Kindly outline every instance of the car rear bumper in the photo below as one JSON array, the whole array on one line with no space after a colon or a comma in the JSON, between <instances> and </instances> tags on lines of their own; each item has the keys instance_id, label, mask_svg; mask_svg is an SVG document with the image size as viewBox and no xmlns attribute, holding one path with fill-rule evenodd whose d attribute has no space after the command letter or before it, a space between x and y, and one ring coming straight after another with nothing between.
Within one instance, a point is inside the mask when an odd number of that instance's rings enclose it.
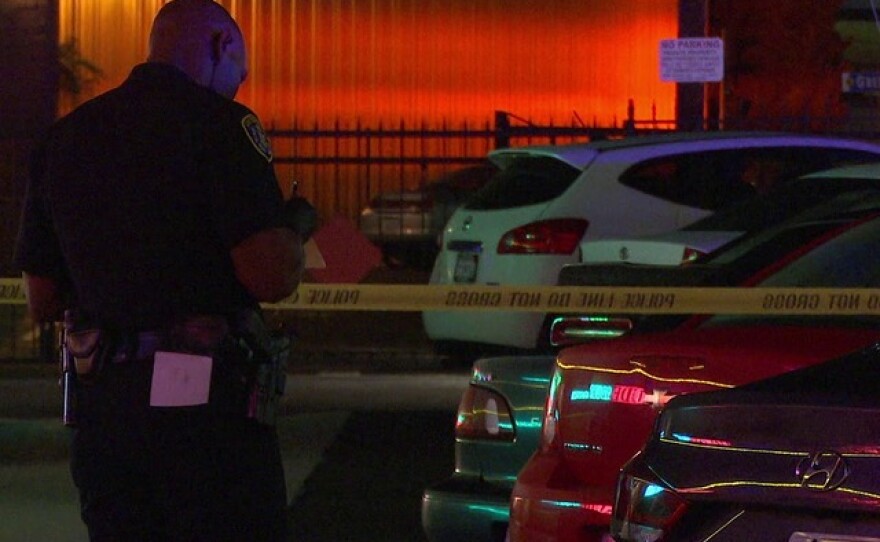
<instances>
[{"instance_id":1,"label":"car rear bumper","mask_svg":"<svg viewBox=\"0 0 880 542\"><path fill-rule=\"evenodd\" d=\"M613 487L590 486L575 484L565 488L552 488L549 483L557 469L558 459L552 456L538 455L532 457L519 475L512 493L509 532L511 542L612 542L608 533L613 499Z\"/></svg>"},{"instance_id":2,"label":"car rear bumper","mask_svg":"<svg viewBox=\"0 0 880 542\"><path fill-rule=\"evenodd\" d=\"M486 483L474 477L455 475L450 478L425 490L422 499L422 525L429 542L455 542L465 540L472 541L501 542L505 540L509 515L510 485Z\"/></svg>"}]
</instances>

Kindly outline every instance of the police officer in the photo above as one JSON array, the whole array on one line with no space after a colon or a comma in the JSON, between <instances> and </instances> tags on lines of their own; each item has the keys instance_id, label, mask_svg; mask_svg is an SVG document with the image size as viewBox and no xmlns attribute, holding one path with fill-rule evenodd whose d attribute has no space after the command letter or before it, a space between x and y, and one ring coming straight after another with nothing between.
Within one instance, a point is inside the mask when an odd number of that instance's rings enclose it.
<instances>
[{"instance_id":1,"label":"police officer","mask_svg":"<svg viewBox=\"0 0 880 542\"><path fill-rule=\"evenodd\" d=\"M252 374L246 349L236 347L234 315L286 297L295 291L303 270L302 242L315 227L315 209L299 197L284 203L273 170L271 148L255 114L232 100L247 74L245 48L241 31L227 10L210 0L172 0L160 9L151 28L148 62L137 66L120 86L86 103L55 124L33 158L16 252L16 264L23 271L30 313L37 322L60 321L64 310L75 309L76 324L97 347L77 358L77 423L72 440L71 473L80 495L81 513L92 541L274 541L286 538L286 494L275 428L250 420L244 412Z\"/></svg>"}]
</instances>

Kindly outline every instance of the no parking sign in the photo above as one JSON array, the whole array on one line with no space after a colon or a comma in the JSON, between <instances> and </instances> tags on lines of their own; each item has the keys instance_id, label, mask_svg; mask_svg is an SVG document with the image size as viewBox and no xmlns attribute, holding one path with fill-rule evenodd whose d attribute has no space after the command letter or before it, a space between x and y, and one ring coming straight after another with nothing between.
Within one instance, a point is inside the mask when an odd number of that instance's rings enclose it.
<instances>
[{"instance_id":1,"label":"no parking sign","mask_svg":"<svg viewBox=\"0 0 880 542\"><path fill-rule=\"evenodd\" d=\"M723 79L724 63L723 41L719 38L682 38L661 40L660 47L660 62L661 80L665 81L685 83L718 82Z\"/></svg>"}]
</instances>

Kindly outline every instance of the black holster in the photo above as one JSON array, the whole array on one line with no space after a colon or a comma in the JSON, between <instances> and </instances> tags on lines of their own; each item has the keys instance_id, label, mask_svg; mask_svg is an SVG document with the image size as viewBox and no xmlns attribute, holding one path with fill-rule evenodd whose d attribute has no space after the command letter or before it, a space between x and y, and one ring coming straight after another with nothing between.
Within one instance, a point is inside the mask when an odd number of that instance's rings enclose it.
<instances>
[{"instance_id":1,"label":"black holster","mask_svg":"<svg viewBox=\"0 0 880 542\"><path fill-rule=\"evenodd\" d=\"M249 352L254 372L246 409L246 416L262 424L271 425L276 424L280 400L284 393L286 380L286 368L292 345L292 334L283 330L269 330L259 312L252 310L247 310L237 315L232 334Z\"/></svg>"},{"instance_id":2,"label":"black holster","mask_svg":"<svg viewBox=\"0 0 880 542\"><path fill-rule=\"evenodd\" d=\"M75 329L75 319L73 313L68 310L65 314L60 340L59 351L61 375L62 399L62 423L67 426L76 426L76 386L91 384L109 352L110 347L104 333L99 329L94 328L82 329Z\"/></svg>"}]
</instances>

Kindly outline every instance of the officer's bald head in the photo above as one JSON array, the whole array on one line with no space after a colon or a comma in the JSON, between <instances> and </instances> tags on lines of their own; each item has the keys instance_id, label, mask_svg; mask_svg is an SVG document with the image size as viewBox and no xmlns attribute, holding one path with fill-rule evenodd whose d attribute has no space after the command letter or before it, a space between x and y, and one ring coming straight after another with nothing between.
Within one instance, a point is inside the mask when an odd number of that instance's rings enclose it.
<instances>
[{"instance_id":1,"label":"officer's bald head","mask_svg":"<svg viewBox=\"0 0 880 542\"><path fill-rule=\"evenodd\" d=\"M176 66L198 83L232 99L247 75L245 50L241 31L232 17L224 7L212 0L172 0L163 6L155 17L150 35L148 61L170 64Z\"/></svg>"}]
</instances>

